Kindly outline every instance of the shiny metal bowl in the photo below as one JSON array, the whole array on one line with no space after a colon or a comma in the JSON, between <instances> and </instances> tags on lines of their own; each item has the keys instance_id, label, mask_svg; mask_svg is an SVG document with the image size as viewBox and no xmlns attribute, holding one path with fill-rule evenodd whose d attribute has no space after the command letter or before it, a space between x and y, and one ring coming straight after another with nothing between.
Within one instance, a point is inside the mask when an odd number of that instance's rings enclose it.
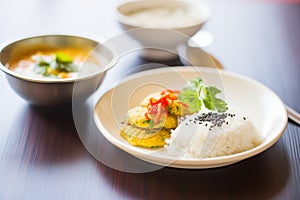
<instances>
[{"instance_id":1,"label":"shiny metal bowl","mask_svg":"<svg viewBox=\"0 0 300 200\"><path fill-rule=\"evenodd\" d=\"M52 35L44 35L34 36L6 43L0 46L0 68L6 75L6 77L12 89L31 104L41 106L55 106L67 104L70 104L74 98L86 98L92 94L100 85L107 70L114 66L117 61L115 51L110 47L106 46L95 40L86 37L58 34L54 34ZM83 48L90 50L90 55L93 55L94 59L99 59L99 63L101 63L96 70L90 71L87 66L82 67L84 72L79 71L79 77L72 79L58 79L36 78L29 77L15 72L9 69L6 64L11 60L25 54L29 51L40 51L46 49L56 49L59 48L74 48L78 49Z\"/></svg>"}]
</instances>

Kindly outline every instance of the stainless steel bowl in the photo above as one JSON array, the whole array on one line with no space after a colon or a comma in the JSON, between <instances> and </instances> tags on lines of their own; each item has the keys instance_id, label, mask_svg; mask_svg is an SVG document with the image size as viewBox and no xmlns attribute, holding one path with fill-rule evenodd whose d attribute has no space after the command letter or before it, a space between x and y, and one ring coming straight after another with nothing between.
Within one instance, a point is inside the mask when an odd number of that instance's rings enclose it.
<instances>
[{"instance_id":1,"label":"stainless steel bowl","mask_svg":"<svg viewBox=\"0 0 300 200\"><path fill-rule=\"evenodd\" d=\"M117 62L117 58L114 50L110 47L106 46L95 40L86 37L58 34L51 35L42 35L29 37L4 44L0 47L0 68L6 75L6 77L12 89L18 94L33 105L46 106L54 106L66 104L70 104L72 102L72 98L86 98L92 94L100 85L107 70L114 66ZM90 50L93 55L94 59L98 59L101 64L96 70L88 73L83 73L79 72L79 76L74 79L58 79L36 78L28 77L10 70L6 65L8 63L13 59L23 55L29 51L40 51L46 49L56 49L59 48L74 48L79 49L84 48Z\"/></svg>"}]
</instances>

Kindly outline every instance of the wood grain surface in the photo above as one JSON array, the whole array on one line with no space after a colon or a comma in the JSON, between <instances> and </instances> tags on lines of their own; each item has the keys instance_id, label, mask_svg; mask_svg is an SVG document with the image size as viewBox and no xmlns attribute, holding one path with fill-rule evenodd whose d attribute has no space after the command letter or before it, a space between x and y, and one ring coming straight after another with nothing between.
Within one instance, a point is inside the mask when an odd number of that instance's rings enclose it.
<instances>
[{"instance_id":1,"label":"wood grain surface","mask_svg":"<svg viewBox=\"0 0 300 200\"><path fill-rule=\"evenodd\" d=\"M2 71L0 77L0 200L37 199L180 199L300 199L300 127L290 121L281 139L268 150L252 158L226 167L202 170L189 170L164 167L151 172L139 173L122 172L115 168L129 168L132 161L144 167L156 167L138 160L115 147L102 137L100 142L101 162L90 154L77 133L85 130L88 136L89 130L97 131L91 119L83 130L76 126L76 118L80 111L74 113L70 108L55 110L47 110L31 106L17 95L9 86ZM237 1L233 0L219 1L209 1L214 13L203 29L213 35L214 43L205 49L220 62L225 69L251 77L261 82L276 92L285 103L300 113L300 38L300 4L292 3L288 4L268 1ZM114 8L119 2L115 1L89 0L85 1L73 0L51 0L35 1L0 0L0 43L25 35L55 31L66 31L76 33L89 33L107 39L123 33L115 19ZM150 68L161 67L161 65L182 65L178 59L154 65L139 57L139 52L135 51L122 56L118 64L108 72L102 85L97 92L100 95L112 84L126 76ZM93 103L98 97L94 96L83 105L91 112ZM117 45L133 42L128 38ZM92 113L86 112L86 119L92 118Z\"/></svg>"}]
</instances>

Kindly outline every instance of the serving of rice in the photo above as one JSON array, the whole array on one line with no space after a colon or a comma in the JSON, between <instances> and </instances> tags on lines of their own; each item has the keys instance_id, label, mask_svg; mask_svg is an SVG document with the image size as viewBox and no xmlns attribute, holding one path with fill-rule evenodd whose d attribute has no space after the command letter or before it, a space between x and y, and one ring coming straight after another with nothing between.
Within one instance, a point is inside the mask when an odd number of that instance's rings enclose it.
<instances>
[{"instance_id":1,"label":"serving of rice","mask_svg":"<svg viewBox=\"0 0 300 200\"><path fill-rule=\"evenodd\" d=\"M192 115L186 117L175 130L173 130L170 138L166 140L166 144L165 147L169 155L178 157L195 158L206 158L230 155L245 151L255 147L262 142L262 138L250 120L236 109L231 108L224 113L206 112L201 111Z\"/></svg>"}]
</instances>

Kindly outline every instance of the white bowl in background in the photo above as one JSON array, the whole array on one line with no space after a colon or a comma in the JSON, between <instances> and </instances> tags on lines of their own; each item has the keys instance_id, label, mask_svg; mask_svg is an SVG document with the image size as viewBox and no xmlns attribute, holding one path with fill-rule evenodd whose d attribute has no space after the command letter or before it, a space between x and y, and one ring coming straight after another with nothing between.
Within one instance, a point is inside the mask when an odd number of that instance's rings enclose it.
<instances>
[{"instance_id":1,"label":"white bowl in background","mask_svg":"<svg viewBox=\"0 0 300 200\"><path fill-rule=\"evenodd\" d=\"M131 1L121 4L116 8L117 14L117 19L123 29L127 34L140 43L143 49L143 57L151 59L170 59L177 56L176 49L178 45L186 43L189 39L192 36L200 30L206 21L210 18L211 10L209 6L204 2L196 2L175 0L153 1L147 1Z\"/></svg>"}]
</instances>

